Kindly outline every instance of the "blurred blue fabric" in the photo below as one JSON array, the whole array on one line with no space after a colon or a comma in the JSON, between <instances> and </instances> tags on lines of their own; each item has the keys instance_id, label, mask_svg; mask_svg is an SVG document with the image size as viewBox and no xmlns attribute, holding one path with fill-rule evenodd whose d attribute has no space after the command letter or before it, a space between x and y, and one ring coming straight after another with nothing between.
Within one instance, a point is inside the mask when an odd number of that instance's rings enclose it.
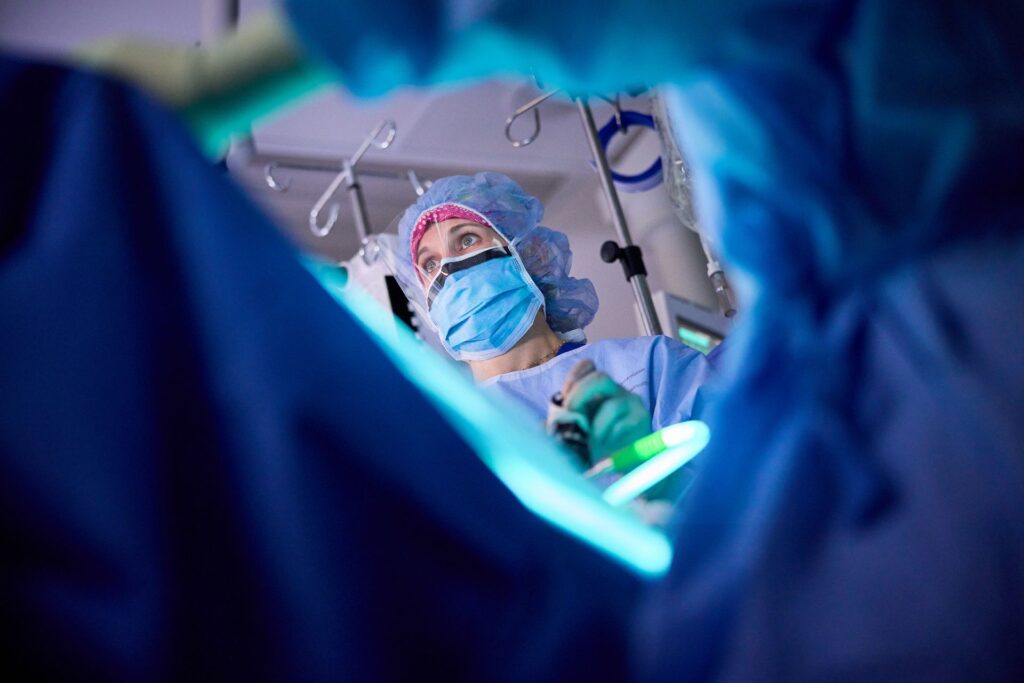
<instances>
[{"instance_id":1,"label":"blurred blue fabric","mask_svg":"<svg viewBox=\"0 0 1024 683\"><path fill-rule=\"evenodd\" d=\"M299 263L296 252L224 176L204 161L173 117L141 96L92 75L7 60L0 62L0 116L6 153L0 192L0 564L0 601L5 634L0 662L6 680L588 680L625 675L627 638L623 616L635 603L636 579L530 515L490 473L432 405L396 370L358 324L326 294Z\"/></svg>"},{"instance_id":2,"label":"blurred blue fabric","mask_svg":"<svg viewBox=\"0 0 1024 683\"><path fill-rule=\"evenodd\" d=\"M642 83L671 84L668 102L693 172L699 218L717 240L740 288L747 313L723 359L733 369L730 387L710 418L712 437L700 477L675 525L677 559L669 577L646 597L646 609L634 632L636 673L649 680L1019 680L1024 678L1024 379L1024 305L1024 72L1024 3L999 1L745 0L715 2L615 1L399 2L288 0L290 15L312 54L331 62L346 85L357 94L378 94L400 84L456 82L483 75L535 72L545 83L578 92L609 92Z\"/></svg>"}]
</instances>

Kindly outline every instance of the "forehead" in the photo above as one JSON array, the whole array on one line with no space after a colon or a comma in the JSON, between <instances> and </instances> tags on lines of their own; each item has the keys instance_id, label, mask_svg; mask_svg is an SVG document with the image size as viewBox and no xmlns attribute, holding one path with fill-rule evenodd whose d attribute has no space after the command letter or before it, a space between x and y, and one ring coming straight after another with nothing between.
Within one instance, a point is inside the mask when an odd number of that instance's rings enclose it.
<instances>
[{"instance_id":1,"label":"forehead","mask_svg":"<svg viewBox=\"0 0 1024 683\"><path fill-rule=\"evenodd\" d=\"M440 222L431 224L425 231L419 243L419 247L438 248L446 241L447 236L458 228L458 233L467 230L472 230L476 233L501 238L494 230L488 226L462 218L451 218Z\"/></svg>"}]
</instances>

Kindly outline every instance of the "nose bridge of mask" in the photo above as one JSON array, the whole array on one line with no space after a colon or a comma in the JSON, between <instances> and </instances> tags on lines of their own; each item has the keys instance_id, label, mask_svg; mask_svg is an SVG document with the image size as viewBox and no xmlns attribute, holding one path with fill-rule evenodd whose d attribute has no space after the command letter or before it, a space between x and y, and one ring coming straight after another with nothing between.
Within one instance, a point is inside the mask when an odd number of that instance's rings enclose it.
<instances>
[{"instance_id":1,"label":"nose bridge of mask","mask_svg":"<svg viewBox=\"0 0 1024 683\"><path fill-rule=\"evenodd\" d=\"M448 277L454 274L495 259L506 258L511 258L512 254L508 246L496 246L460 256L443 258L435 276L428 287L427 296L428 307L432 305L434 300L444 285Z\"/></svg>"}]
</instances>

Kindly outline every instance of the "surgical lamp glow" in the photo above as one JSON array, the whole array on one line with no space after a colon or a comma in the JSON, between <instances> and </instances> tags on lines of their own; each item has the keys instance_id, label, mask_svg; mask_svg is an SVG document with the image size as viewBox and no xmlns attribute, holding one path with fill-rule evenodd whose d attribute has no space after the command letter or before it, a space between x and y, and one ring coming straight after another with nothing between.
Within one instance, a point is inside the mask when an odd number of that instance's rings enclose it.
<instances>
[{"instance_id":1,"label":"surgical lamp glow","mask_svg":"<svg viewBox=\"0 0 1024 683\"><path fill-rule=\"evenodd\" d=\"M603 494L604 499L613 506L621 506L640 495L675 472L701 452L710 440L710 431L704 423L696 420L672 425L639 440L630 446L615 453L607 459L617 472L630 467L620 468L620 464L633 463L635 468L606 489Z\"/></svg>"},{"instance_id":2,"label":"surgical lamp glow","mask_svg":"<svg viewBox=\"0 0 1024 683\"><path fill-rule=\"evenodd\" d=\"M684 444L694 437L695 424L704 425L698 421L688 421L671 425L642 438L627 446L613 453L608 457L600 461L587 471L584 476L588 478L610 470L617 472L627 472L657 455L672 447Z\"/></svg>"}]
</instances>

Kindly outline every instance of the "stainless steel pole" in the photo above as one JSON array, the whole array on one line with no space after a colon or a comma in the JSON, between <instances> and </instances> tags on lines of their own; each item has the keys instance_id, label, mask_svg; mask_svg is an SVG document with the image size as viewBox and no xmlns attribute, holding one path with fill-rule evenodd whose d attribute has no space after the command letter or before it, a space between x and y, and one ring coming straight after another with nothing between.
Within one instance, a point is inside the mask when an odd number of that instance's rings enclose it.
<instances>
[{"instance_id":1,"label":"stainless steel pole","mask_svg":"<svg viewBox=\"0 0 1024 683\"><path fill-rule=\"evenodd\" d=\"M634 246L620 201L615 187L610 168L601 143L591 110L584 97L577 97L578 109L590 149L596 163L601 186L606 198L615 228L623 247L630 247ZM661 326L656 313L645 274L638 273L629 278L638 304L643 325L648 335L658 335L662 333Z\"/></svg>"},{"instance_id":2,"label":"stainless steel pole","mask_svg":"<svg viewBox=\"0 0 1024 683\"><path fill-rule=\"evenodd\" d=\"M355 168L347 159L343 164L346 171L346 186L349 193L355 228L361 244L365 244L370 232L370 223L365 200Z\"/></svg>"}]
</instances>

